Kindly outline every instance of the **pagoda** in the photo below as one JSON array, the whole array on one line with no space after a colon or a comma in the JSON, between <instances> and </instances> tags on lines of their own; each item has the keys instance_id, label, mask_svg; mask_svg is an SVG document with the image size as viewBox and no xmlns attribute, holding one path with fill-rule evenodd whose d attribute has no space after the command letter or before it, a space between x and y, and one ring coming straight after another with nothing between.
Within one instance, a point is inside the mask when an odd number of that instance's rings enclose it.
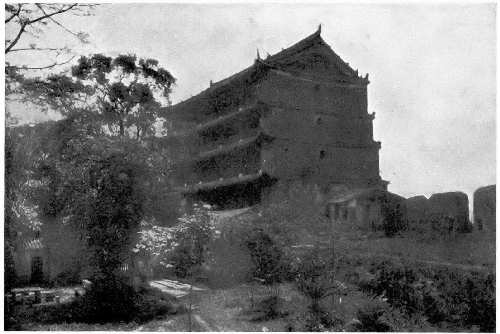
<instances>
[{"instance_id":1,"label":"pagoda","mask_svg":"<svg viewBox=\"0 0 500 334\"><path fill-rule=\"evenodd\" d=\"M170 149L174 162L174 177L176 189L188 200L205 202L221 209L245 207L275 198L278 189L303 185L315 185L325 193L340 185L355 188L375 188L386 190L387 182L382 180L379 174L379 151L381 143L373 140L373 125L374 113L367 112L367 94L368 76L361 76L337 55L321 38L321 25L316 32L277 54L262 59L259 54L251 66L225 79L215 83L210 82L210 86L199 94L168 108L168 134L163 140Z\"/></svg>"}]
</instances>

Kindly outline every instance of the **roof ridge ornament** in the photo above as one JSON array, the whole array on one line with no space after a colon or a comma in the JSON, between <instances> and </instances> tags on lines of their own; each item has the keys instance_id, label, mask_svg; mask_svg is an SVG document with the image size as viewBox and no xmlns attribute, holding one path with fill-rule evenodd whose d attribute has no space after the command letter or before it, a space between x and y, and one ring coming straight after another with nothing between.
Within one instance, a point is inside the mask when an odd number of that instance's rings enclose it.
<instances>
[{"instance_id":1,"label":"roof ridge ornament","mask_svg":"<svg viewBox=\"0 0 500 334\"><path fill-rule=\"evenodd\" d=\"M321 33L322 24L320 23L317 30L317 34L320 35Z\"/></svg>"},{"instance_id":2,"label":"roof ridge ornament","mask_svg":"<svg viewBox=\"0 0 500 334\"><path fill-rule=\"evenodd\" d=\"M261 60L260 53L259 54L259 50L257 47L257 60Z\"/></svg>"}]
</instances>

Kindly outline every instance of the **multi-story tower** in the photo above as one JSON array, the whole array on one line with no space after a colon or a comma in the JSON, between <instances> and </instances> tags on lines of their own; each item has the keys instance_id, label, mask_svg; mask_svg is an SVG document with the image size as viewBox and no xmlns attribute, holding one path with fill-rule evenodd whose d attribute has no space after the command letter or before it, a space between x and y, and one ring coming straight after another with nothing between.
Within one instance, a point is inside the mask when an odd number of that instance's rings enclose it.
<instances>
[{"instance_id":1,"label":"multi-story tower","mask_svg":"<svg viewBox=\"0 0 500 334\"><path fill-rule=\"evenodd\" d=\"M274 190L295 183L316 185L326 192L332 187L340 185L359 188L375 188L386 189L387 183L379 177L379 155L380 143L373 140L373 114L367 113L367 95L368 75L362 77L338 56L320 37L320 27L316 32L290 47L262 60L259 55L252 66L228 78L213 84L203 92L171 107L168 112L171 123L166 141L175 151L175 166L178 189L189 199L205 201L223 208L251 205L270 197Z\"/></svg>"}]
</instances>

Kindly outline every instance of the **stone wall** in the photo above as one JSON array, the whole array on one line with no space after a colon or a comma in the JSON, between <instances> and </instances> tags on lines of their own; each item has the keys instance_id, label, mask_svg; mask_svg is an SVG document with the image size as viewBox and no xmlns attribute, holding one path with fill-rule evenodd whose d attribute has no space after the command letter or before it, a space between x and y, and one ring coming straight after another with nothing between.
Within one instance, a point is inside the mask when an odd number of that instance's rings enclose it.
<instances>
[{"instance_id":1,"label":"stone wall","mask_svg":"<svg viewBox=\"0 0 500 334\"><path fill-rule=\"evenodd\" d=\"M424 225L426 224L429 207L428 199L424 196L415 196L409 198L405 200L406 212L406 216L407 226L409 230L417 230L425 228Z\"/></svg>"},{"instance_id":2,"label":"stone wall","mask_svg":"<svg viewBox=\"0 0 500 334\"><path fill-rule=\"evenodd\" d=\"M472 227L470 223L469 217L468 198L466 194L461 192L448 192L433 194L428 200L423 196L417 196L409 198L405 201L406 213L406 220L409 230L421 232L429 232L441 234L445 234L458 231L465 232L470 231Z\"/></svg>"},{"instance_id":3,"label":"stone wall","mask_svg":"<svg viewBox=\"0 0 500 334\"><path fill-rule=\"evenodd\" d=\"M496 232L496 185L489 185L491 186L482 187L478 189L474 192L473 204L474 224L477 229L483 229L487 231Z\"/></svg>"}]
</instances>

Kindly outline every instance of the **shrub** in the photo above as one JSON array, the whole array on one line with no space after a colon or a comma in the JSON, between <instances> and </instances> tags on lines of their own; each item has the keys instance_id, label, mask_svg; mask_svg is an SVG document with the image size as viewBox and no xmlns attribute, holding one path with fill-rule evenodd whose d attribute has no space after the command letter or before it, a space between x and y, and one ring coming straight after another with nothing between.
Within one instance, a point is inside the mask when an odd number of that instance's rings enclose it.
<instances>
[{"instance_id":1,"label":"shrub","mask_svg":"<svg viewBox=\"0 0 500 334\"><path fill-rule=\"evenodd\" d=\"M248 249L255 268L252 274L254 278L257 278L263 280L265 284L270 284L280 282L289 276L290 266L289 261L287 261L286 256L270 236L260 229L253 229L249 234L244 241L245 245Z\"/></svg>"},{"instance_id":2,"label":"shrub","mask_svg":"<svg viewBox=\"0 0 500 334\"><path fill-rule=\"evenodd\" d=\"M384 232L386 236L391 237L404 230L406 226L403 218L403 214L401 210L401 204L394 203L387 201L382 206L382 214L384 218L383 227Z\"/></svg>"},{"instance_id":3,"label":"shrub","mask_svg":"<svg viewBox=\"0 0 500 334\"><path fill-rule=\"evenodd\" d=\"M385 316L389 309L388 305L382 302L375 300L371 301L373 302L363 305L357 312L357 318L360 322L355 326L357 331L380 332L385 332L393 330L397 330L386 321L387 320Z\"/></svg>"},{"instance_id":4,"label":"shrub","mask_svg":"<svg viewBox=\"0 0 500 334\"><path fill-rule=\"evenodd\" d=\"M420 314L415 314L412 318L400 312L398 309L389 306L386 302L378 298L368 300L356 313L356 316L358 321L352 324L352 328L346 328L353 331L372 332L405 331L420 331L427 330L428 328L425 322L425 318L422 318Z\"/></svg>"},{"instance_id":5,"label":"shrub","mask_svg":"<svg viewBox=\"0 0 500 334\"><path fill-rule=\"evenodd\" d=\"M342 324L342 318L337 315L335 311L327 311L321 304L321 300L328 296L344 293L342 284L334 279L332 270L333 266L329 257L321 256L320 252L316 249L304 257L298 265L298 271L296 277L297 288L305 295L310 298L311 302L308 308L309 313L306 319L305 329L308 331L317 331Z\"/></svg>"},{"instance_id":6,"label":"shrub","mask_svg":"<svg viewBox=\"0 0 500 334\"><path fill-rule=\"evenodd\" d=\"M209 215L207 209L199 206L195 206L193 214L189 215L185 215L179 219L180 224L175 227L174 234L174 242L175 242L169 262L174 266L175 273L180 277L184 277L188 276L193 268L202 264L204 260L204 252L212 234L212 227Z\"/></svg>"},{"instance_id":7,"label":"shrub","mask_svg":"<svg viewBox=\"0 0 500 334\"><path fill-rule=\"evenodd\" d=\"M481 331L493 331L495 327L495 281L494 274L473 273L446 268L416 267L415 268L400 264L396 264L389 261L384 261L372 269L375 275L373 279L363 285L362 288L385 298L390 305L402 309L406 314L411 315L422 313L430 323L436 324L445 321L457 326L468 327L479 324Z\"/></svg>"},{"instance_id":8,"label":"shrub","mask_svg":"<svg viewBox=\"0 0 500 334\"><path fill-rule=\"evenodd\" d=\"M164 227L153 225L146 223L142 224L146 228L139 232L140 237L139 241L135 247L135 251L139 253L145 258L149 258L156 259L155 263L157 272L161 272L170 267L173 267L174 273L180 277L185 277L189 275L194 268L202 264L205 258L205 249L212 235L212 227L210 217L207 209L197 205L195 205L193 213L184 215L178 219L178 224L172 227Z\"/></svg>"},{"instance_id":9,"label":"shrub","mask_svg":"<svg viewBox=\"0 0 500 334\"><path fill-rule=\"evenodd\" d=\"M81 283L81 279L80 274L78 271L74 270L66 270L58 274L54 280L54 284L58 286L63 286L80 284Z\"/></svg>"},{"instance_id":10,"label":"shrub","mask_svg":"<svg viewBox=\"0 0 500 334\"><path fill-rule=\"evenodd\" d=\"M335 287L333 283L333 274L328 260L321 256L318 250L314 250L305 256L300 262L297 275L296 276L296 281L298 289L305 295L311 299L313 304L319 304L319 301L325 297L335 292Z\"/></svg>"},{"instance_id":11,"label":"shrub","mask_svg":"<svg viewBox=\"0 0 500 334\"><path fill-rule=\"evenodd\" d=\"M281 300L278 295L270 295L258 301L250 311L251 315L252 313L251 321L266 321L282 317L287 315L287 313L281 310Z\"/></svg>"}]
</instances>

